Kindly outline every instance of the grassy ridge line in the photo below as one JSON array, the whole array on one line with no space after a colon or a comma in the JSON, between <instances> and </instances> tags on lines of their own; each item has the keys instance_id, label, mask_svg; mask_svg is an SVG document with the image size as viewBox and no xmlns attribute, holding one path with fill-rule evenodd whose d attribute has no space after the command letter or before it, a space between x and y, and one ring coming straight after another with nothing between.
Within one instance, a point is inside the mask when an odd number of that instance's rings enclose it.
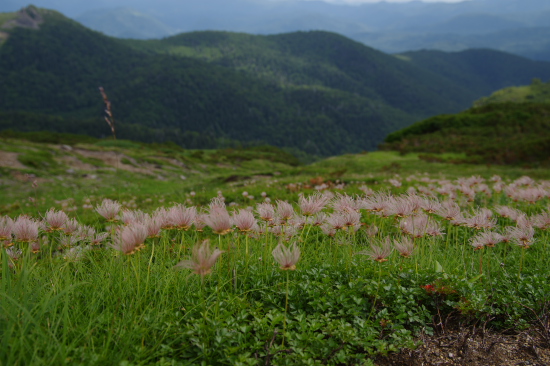
<instances>
[{"instance_id":1,"label":"grassy ridge line","mask_svg":"<svg viewBox=\"0 0 550 366\"><path fill-rule=\"evenodd\" d=\"M506 88L495 92L488 97L482 98L474 103L474 107L480 107L487 104L511 102L518 103L550 103L550 80L546 84L539 79L534 79L530 85Z\"/></svg>"},{"instance_id":2,"label":"grassy ridge line","mask_svg":"<svg viewBox=\"0 0 550 366\"><path fill-rule=\"evenodd\" d=\"M389 135L381 146L382 149L397 150L402 153L413 152L438 153L464 153L467 157L457 160L462 162L497 164L540 164L546 166L550 163L547 155L550 148L550 137L548 130L550 123L547 117L550 112L550 103L509 103L488 104L453 115L446 115L436 116Z\"/></svg>"}]
</instances>

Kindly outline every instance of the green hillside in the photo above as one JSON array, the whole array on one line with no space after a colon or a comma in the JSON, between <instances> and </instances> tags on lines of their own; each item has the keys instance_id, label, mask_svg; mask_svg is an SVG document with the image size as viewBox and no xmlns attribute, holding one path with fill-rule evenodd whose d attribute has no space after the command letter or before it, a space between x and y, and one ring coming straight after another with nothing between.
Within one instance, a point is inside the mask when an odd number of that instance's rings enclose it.
<instances>
[{"instance_id":1,"label":"green hillside","mask_svg":"<svg viewBox=\"0 0 550 366\"><path fill-rule=\"evenodd\" d=\"M497 91L488 97L481 98L473 104L477 107L489 104L510 102L521 103L527 102L540 103L550 103L550 82L545 83L538 79L534 79L530 85L505 88Z\"/></svg>"},{"instance_id":2,"label":"green hillside","mask_svg":"<svg viewBox=\"0 0 550 366\"><path fill-rule=\"evenodd\" d=\"M174 141L186 147L208 147L240 144L269 144L321 156L375 149L387 134L432 115L457 112L466 108L475 100L503 86L524 84L533 78L550 79L550 63L539 63L533 70L531 61L496 52L486 51L475 53L481 64L484 58L496 63L504 60L501 73L482 78L483 68L468 68L453 74L448 72L462 55L447 55L437 62L444 63L443 70L416 60L410 55L397 57L385 54L338 35L325 32L301 32L271 36L257 36L219 32L199 32L179 35L159 41L130 41L111 38L92 31L56 12L30 7L14 16L20 19L35 19L35 27L15 26L5 30L6 39L0 48L0 78L4 86L0 89L0 128L31 131L37 126L51 131L89 134L100 138L110 134L102 118L103 103L97 87L103 86L112 102L119 137L152 142ZM23 113L28 124L22 124L17 118Z\"/></svg>"},{"instance_id":3,"label":"green hillside","mask_svg":"<svg viewBox=\"0 0 550 366\"><path fill-rule=\"evenodd\" d=\"M452 155L445 157L430 155L425 155L425 159L436 160L446 159L450 161L495 164L539 164L546 165L550 164L550 121L548 117L550 113L550 103L513 103L509 102L482 105L454 115L440 115L417 123L400 131L390 134L380 148L387 150L396 150L402 153L419 152L431 154L454 153L460 155Z\"/></svg>"},{"instance_id":4,"label":"green hillside","mask_svg":"<svg viewBox=\"0 0 550 366\"><path fill-rule=\"evenodd\" d=\"M464 106L473 95L468 89L423 68L403 61L336 34L318 31L312 32L302 32L265 36L212 31L186 33L160 40L138 41L125 39L123 42L137 49L203 60L213 64L240 71L246 74L286 88L309 86L342 90L366 97L373 101L385 103L415 116L427 116L442 110L457 110ZM455 96L451 100L440 93L443 89L445 94Z\"/></svg>"},{"instance_id":5,"label":"green hillside","mask_svg":"<svg viewBox=\"0 0 550 366\"><path fill-rule=\"evenodd\" d=\"M14 112L20 111L61 116L65 118L98 119L98 128L103 128L101 117L103 109L102 101L97 88L103 86L111 99L118 126L137 125L158 130L155 139L172 139L174 128L182 133L191 131L213 135L220 138L298 148L314 155L327 155L373 148L388 132L411 122L411 117L406 113L392 107L379 98L369 98L350 91L311 85L301 85L285 88L268 81L195 59L144 53L125 46L118 41L89 30L55 12L43 12L44 21L39 30L18 27L11 29L9 38L0 49L0 76L5 87L0 90L0 110ZM5 128L20 128L17 123Z\"/></svg>"}]
</instances>

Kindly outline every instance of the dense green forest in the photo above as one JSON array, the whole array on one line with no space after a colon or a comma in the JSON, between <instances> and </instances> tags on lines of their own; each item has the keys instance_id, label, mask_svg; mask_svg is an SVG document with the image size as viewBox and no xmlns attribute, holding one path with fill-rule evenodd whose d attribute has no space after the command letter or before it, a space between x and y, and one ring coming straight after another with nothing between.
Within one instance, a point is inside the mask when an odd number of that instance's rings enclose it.
<instances>
[{"instance_id":1,"label":"dense green forest","mask_svg":"<svg viewBox=\"0 0 550 366\"><path fill-rule=\"evenodd\" d=\"M533 78L550 79L550 63L537 63L534 69L532 61L492 51L476 52L480 64L489 59L502 64L500 72L508 77L480 78L480 84L471 84L484 71L482 67L472 67L457 75L447 72L456 61L452 55L437 62L447 63L440 69L416 60L410 55L396 57L382 53L336 34L324 32L301 32L270 36L257 36L220 32L199 32L184 34L158 41L133 41L110 38L88 29L56 12L27 7L26 12L34 12L43 20L37 30L18 26L4 30L8 36L0 47L0 129L32 131L37 129L84 134L99 137L108 136L110 132L102 118L104 105L97 87L103 86L111 99L118 137L146 141L173 141L187 148L269 144L321 156L375 149L385 136L418 120L442 113L453 113L467 108L474 100L504 86L524 84Z\"/></svg>"}]
</instances>

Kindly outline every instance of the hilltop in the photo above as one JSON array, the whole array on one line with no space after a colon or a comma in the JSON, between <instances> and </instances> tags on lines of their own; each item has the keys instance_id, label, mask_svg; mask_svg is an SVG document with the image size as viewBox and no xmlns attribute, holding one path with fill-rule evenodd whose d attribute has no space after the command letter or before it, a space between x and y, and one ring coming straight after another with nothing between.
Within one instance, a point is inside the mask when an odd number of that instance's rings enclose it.
<instances>
[{"instance_id":1,"label":"hilltop","mask_svg":"<svg viewBox=\"0 0 550 366\"><path fill-rule=\"evenodd\" d=\"M530 85L511 87L498 90L489 96L477 100L473 105L477 107L489 104L510 102L519 103L525 102L540 103L550 103L550 82L544 83L539 79L534 79Z\"/></svg>"},{"instance_id":2,"label":"hilltop","mask_svg":"<svg viewBox=\"0 0 550 366\"><path fill-rule=\"evenodd\" d=\"M3 15L0 19L11 19L36 13L42 20L37 29L18 27L4 28L6 39L0 48L0 75L5 85L0 91L0 128L30 131L43 130L87 134L98 137L109 135L108 126L101 120L103 105L97 88L103 85L111 101L121 138L155 142L172 141L189 148L269 144L300 152L321 156L375 149L387 134L433 115L457 112L466 108L475 100L505 86L525 84L533 78L550 79L550 63L536 62L495 51L477 50L453 54L438 54L433 59L427 54L388 55L336 34L327 32L301 32L269 36L259 36L222 32L199 32L182 34L162 40L134 41L111 38L90 30L56 12L29 7L16 14ZM472 59L471 67L455 68L465 58ZM487 75L487 67L498 72ZM429 63L431 58L439 67Z\"/></svg>"},{"instance_id":3,"label":"hilltop","mask_svg":"<svg viewBox=\"0 0 550 366\"><path fill-rule=\"evenodd\" d=\"M401 153L428 153L423 156L426 160L483 163L492 164L549 165L548 153L550 149L550 136L548 132L550 125L548 118L550 111L550 82L545 83L535 78L530 85L504 88L474 102L473 107L458 114L440 115L432 117L390 134L380 146L382 150L395 150Z\"/></svg>"}]
</instances>

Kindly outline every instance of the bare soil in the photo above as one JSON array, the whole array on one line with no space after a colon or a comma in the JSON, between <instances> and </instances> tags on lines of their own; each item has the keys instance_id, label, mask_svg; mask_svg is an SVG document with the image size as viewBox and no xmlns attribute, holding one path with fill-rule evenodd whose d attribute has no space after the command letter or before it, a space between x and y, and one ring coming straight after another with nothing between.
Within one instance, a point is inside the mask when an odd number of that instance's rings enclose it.
<instances>
[{"instance_id":1,"label":"bare soil","mask_svg":"<svg viewBox=\"0 0 550 366\"><path fill-rule=\"evenodd\" d=\"M18 158L18 153L13 152L1 151L0 152L0 167L19 169L23 169L27 168L27 167L18 161L17 156Z\"/></svg>"},{"instance_id":2,"label":"bare soil","mask_svg":"<svg viewBox=\"0 0 550 366\"><path fill-rule=\"evenodd\" d=\"M475 326L463 327L458 325L450 329L443 330L432 336L424 335L419 339L423 344L414 350L406 349L375 360L376 366L458 366L550 366L550 347L548 330L537 329L533 328L528 330L516 332L499 332Z\"/></svg>"}]
</instances>

